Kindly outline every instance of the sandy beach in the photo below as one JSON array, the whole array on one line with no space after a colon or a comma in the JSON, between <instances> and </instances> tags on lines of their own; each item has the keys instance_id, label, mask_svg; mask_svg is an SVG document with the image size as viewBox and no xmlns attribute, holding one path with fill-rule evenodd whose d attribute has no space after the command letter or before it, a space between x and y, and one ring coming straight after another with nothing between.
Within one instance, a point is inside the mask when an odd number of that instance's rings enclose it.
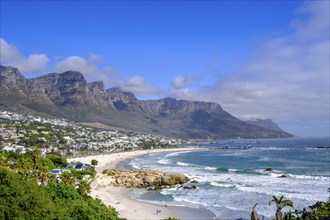
<instances>
[{"instance_id":1,"label":"sandy beach","mask_svg":"<svg viewBox=\"0 0 330 220\"><path fill-rule=\"evenodd\" d=\"M70 162L75 161L81 161L79 162L90 164L92 159L96 159L99 163L96 167L97 175L95 179L91 184L91 191L90 195L95 198L99 198L107 205L114 207L119 213L120 217L134 220L135 219L164 219L170 217L175 217L181 219L214 219L215 215L206 209L202 208L177 207L167 206L143 202L132 199L128 195L131 189L129 189L122 187L118 187L108 186L109 183L107 179L101 177L102 171L105 169L113 169L118 168L118 164L123 161L131 159L152 153L163 152L200 150L200 148L177 148L175 149L166 149L144 150L125 152L109 154L88 156L86 157L73 158L69 159ZM160 213L156 211L160 209Z\"/></svg>"}]
</instances>

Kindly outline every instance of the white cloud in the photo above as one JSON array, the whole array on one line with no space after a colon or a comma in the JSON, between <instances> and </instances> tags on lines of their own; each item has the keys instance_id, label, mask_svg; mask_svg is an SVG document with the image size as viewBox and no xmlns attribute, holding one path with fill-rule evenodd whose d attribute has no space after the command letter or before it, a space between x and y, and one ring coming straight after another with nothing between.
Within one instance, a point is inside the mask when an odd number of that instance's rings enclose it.
<instances>
[{"instance_id":1,"label":"white cloud","mask_svg":"<svg viewBox=\"0 0 330 220\"><path fill-rule=\"evenodd\" d=\"M291 35L271 40L265 43L256 53L253 61L242 70L230 78L220 80L212 89L216 89L219 99L238 115L243 115L249 113L268 115L272 117L282 118L303 117L328 117L329 89L329 18L329 1L319 2L309 2L303 5L300 12L308 12L310 17L306 20L301 20L300 25L295 27L295 32ZM240 102L244 103L244 108L240 108ZM327 26L327 32L324 31ZM316 23L319 25L311 25ZM320 18L321 14L323 19Z\"/></svg>"},{"instance_id":2,"label":"white cloud","mask_svg":"<svg viewBox=\"0 0 330 220\"><path fill-rule=\"evenodd\" d=\"M93 74L97 73L97 67L95 63L82 57L78 56L70 56L59 62L56 66L56 71L60 72L64 72L70 70L80 71L86 75Z\"/></svg>"},{"instance_id":3,"label":"white cloud","mask_svg":"<svg viewBox=\"0 0 330 220\"><path fill-rule=\"evenodd\" d=\"M56 71L59 72L64 72L69 70L73 70L81 72L85 77L88 82L96 81L101 79L104 83L106 87L117 85L123 81L122 77L118 76L115 71L115 70L110 67L106 67L102 69L98 69L97 63L102 60L102 57L98 55L91 53L88 59L78 56L71 56L66 58L62 60L56 64Z\"/></svg>"},{"instance_id":4,"label":"white cloud","mask_svg":"<svg viewBox=\"0 0 330 220\"><path fill-rule=\"evenodd\" d=\"M140 96L155 95L160 94L163 90L160 88L150 84L145 83L144 78L140 76L136 76L129 78L127 82L119 86L123 89L123 90L131 92L135 94L136 95Z\"/></svg>"},{"instance_id":5,"label":"white cloud","mask_svg":"<svg viewBox=\"0 0 330 220\"><path fill-rule=\"evenodd\" d=\"M188 75L182 76L180 75L175 78L171 83L174 88L177 89L182 89L188 87L192 84L195 79L195 77L189 74Z\"/></svg>"},{"instance_id":6,"label":"white cloud","mask_svg":"<svg viewBox=\"0 0 330 220\"><path fill-rule=\"evenodd\" d=\"M78 56L71 56L64 59L57 63L56 68L56 72L64 72L69 70L73 70L81 72L85 77L88 82L90 82L98 80L102 80L107 88L114 86L120 86L123 90L131 92L139 96L152 95L156 95L162 93L162 89L152 85L145 83L144 78L139 76L135 76L128 79L126 79L122 76L116 74L115 70L110 67L107 67L102 69L98 68L97 63L103 60L101 56L91 53L88 59Z\"/></svg>"},{"instance_id":7,"label":"white cloud","mask_svg":"<svg viewBox=\"0 0 330 220\"><path fill-rule=\"evenodd\" d=\"M329 53L329 1L308 1L297 10L297 16L291 23L293 30L292 34L288 34L279 38L267 40L260 47L253 55L249 64L241 66L234 72L224 77L219 77L215 84L203 88L198 91L190 91L180 94L184 97L194 96L198 99L218 102L229 112L239 117L269 117L281 122L290 121L297 119L301 120L322 122L329 121L329 62L330 58ZM329 128L321 131L324 135L329 134ZM310 130L304 133L314 132Z\"/></svg>"},{"instance_id":8,"label":"white cloud","mask_svg":"<svg viewBox=\"0 0 330 220\"><path fill-rule=\"evenodd\" d=\"M32 54L30 55L26 58L20 53L14 45L10 44L7 42L2 38L0 38L0 63L3 65L9 65L18 68L21 72L26 73L40 72L46 69L49 61L47 55L43 54Z\"/></svg>"}]
</instances>

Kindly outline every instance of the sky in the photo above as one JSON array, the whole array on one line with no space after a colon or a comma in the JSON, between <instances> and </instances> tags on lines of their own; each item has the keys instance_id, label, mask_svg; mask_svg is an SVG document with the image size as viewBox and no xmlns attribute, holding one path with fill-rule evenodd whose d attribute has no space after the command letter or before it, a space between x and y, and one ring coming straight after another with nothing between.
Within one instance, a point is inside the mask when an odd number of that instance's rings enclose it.
<instances>
[{"instance_id":1,"label":"sky","mask_svg":"<svg viewBox=\"0 0 330 220\"><path fill-rule=\"evenodd\" d=\"M330 109L329 92L329 0L296 1L292 0L254 1L245 0L223 1L49 1L30 1L0 0L0 64L17 67L25 77L32 78L52 72L63 72L69 70L77 70L83 73L88 82L102 80L107 88L119 86L124 90L132 92L140 99L156 99L170 96L179 99L217 102L227 111L240 119L259 118L270 118L277 123L285 130L299 136L329 136L329 113Z\"/></svg>"}]
</instances>

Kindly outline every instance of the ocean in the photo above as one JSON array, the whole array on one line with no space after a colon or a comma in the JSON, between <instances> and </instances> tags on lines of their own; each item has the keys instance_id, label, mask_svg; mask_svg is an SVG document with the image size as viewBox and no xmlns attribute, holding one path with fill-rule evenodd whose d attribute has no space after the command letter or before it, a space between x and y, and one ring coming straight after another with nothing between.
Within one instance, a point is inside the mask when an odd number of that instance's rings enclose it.
<instances>
[{"instance_id":1,"label":"ocean","mask_svg":"<svg viewBox=\"0 0 330 220\"><path fill-rule=\"evenodd\" d=\"M208 209L221 219L250 219L250 213L254 204L258 203L256 209L258 213L266 218L274 218L275 205L267 205L273 195L278 197L282 195L293 201L295 207L302 208L314 204L318 201L324 201L329 198L330 178L330 150L329 138L291 138L289 139L229 140L221 140L199 145L210 149L198 151L188 151L169 153L156 153L131 160L126 164L124 168L141 169L151 168L166 171L173 171L183 173L196 182L197 189L169 188L159 192L140 190L134 190L131 195L134 199L166 205L197 207L203 207ZM272 171L264 171L270 167Z\"/></svg>"}]
</instances>

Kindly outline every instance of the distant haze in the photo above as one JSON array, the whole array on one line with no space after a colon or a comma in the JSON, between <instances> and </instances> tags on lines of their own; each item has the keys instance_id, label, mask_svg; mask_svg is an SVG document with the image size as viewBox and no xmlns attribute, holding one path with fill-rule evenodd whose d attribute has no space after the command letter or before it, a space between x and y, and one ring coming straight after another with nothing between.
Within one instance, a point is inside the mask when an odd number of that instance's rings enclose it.
<instances>
[{"instance_id":1,"label":"distant haze","mask_svg":"<svg viewBox=\"0 0 330 220\"><path fill-rule=\"evenodd\" d=\"M1 1L0 14L1 35L0 40L0 63L17 67L25 76L31 78L51 72L63 72L69 70L76 70L82 72L88 81L102 80L106 88L118 86L137 95L140 99L160 98L169 96L182 99L218 102L225 109L237 117L245 119L254 118L270 118L286 131L299 136L329 136L329 114L330 110L329 95L329 30L329 1L178 1L133 1L106 1L96 2L90 1L50 2L34 1Z\"/></svg>"}]
</instances>

